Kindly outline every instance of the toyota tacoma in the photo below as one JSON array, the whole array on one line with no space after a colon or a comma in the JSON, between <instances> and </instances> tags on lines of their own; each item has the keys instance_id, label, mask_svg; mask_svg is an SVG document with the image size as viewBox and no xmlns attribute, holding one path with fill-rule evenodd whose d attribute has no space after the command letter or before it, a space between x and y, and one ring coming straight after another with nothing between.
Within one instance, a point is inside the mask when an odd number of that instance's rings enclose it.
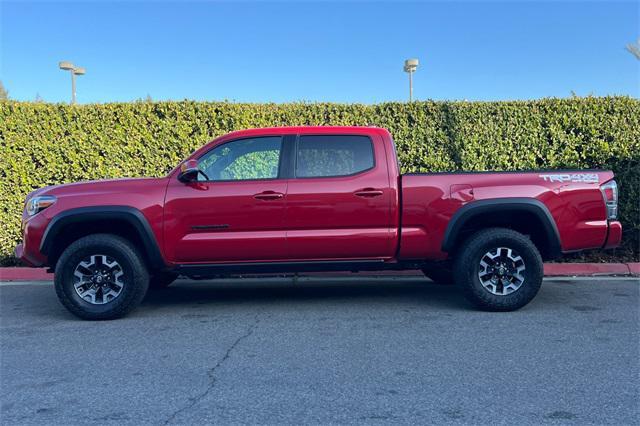
<instances>
[{"instance_id":1,"label":"toyota tacoma","mask_svg":"<svg viewBox=\"0 0 640 426\"><path fill-rule=\"evenodd\" d=\"M63 306L82 319L110 319L123 316L139 304L149 288L165 287L178 277L203 278L234 274L340 270L347 271L421 269L434 281L455 282L474 305L484 310L511 311L526 305L538 293L543 277L543 260L586 249L611 248L620 244L622 228L617 219L617 187L610 170L400 174L393 140L388 130L372 127L291 127L243 130L219 137L197 150L165 177L105 180L57 185L39 189L27 195L22 221L23 239L14 254L31 267L47 267L55 272L55 290Z\"/></svg>"}]
</instances>

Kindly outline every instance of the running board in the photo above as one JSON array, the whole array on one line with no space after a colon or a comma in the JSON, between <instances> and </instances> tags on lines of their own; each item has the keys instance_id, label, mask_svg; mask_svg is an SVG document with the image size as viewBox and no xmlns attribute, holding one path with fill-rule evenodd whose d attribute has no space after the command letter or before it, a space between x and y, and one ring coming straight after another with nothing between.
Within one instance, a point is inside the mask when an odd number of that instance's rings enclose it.
<instances>
[{"instance_id":1,"label":"running board","mask_svg":"<svg viewBox=\"0 0 640 426\"><path fill-rule=\"evenodd\" d=\"M177 266L174 271L182 275L194 278L209 277L232 274L275 273L308 272L337 271L370 271L394 269L398 267L398 263L385 263L384 259L368 260L326 261L286 262L234 263L202 264L190 264Z\"/></svg>"}]
</instances>

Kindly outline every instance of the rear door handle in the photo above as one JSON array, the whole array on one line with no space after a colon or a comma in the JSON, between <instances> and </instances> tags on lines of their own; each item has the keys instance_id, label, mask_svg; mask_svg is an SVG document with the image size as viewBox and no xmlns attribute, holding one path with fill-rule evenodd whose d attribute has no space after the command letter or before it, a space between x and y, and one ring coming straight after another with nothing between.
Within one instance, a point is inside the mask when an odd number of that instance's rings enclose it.
<instances>
[{"instance_id":1,"label":"rear door handle","mask_svg":"<svg viewBox=\"0 0 640 426\"><path fill-rule=\"evenodd\" d=\"M383 191L381 190L377 190L373 188L365 188L363 189L355 192L354 195L361 197L369 198L370 197L375 197L383 195Z\"/></svg>"},{"instance_id":2,"label":"rear door handle","mask_svg":"<svg viewBox=\"0 0 640 426\"><path fill-rule=\"evenodd\" d=\"M273 191L265 191L261 193L259 193L254 195L254 198L261 200L275 200L280 199L284 197L284 194Z\"/></svg>"}]
</instances>

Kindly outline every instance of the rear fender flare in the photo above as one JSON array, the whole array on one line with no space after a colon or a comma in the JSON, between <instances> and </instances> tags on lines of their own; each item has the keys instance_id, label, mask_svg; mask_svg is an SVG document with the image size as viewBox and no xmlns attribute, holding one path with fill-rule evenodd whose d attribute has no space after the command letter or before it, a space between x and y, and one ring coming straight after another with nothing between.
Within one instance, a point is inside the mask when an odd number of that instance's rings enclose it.
<instances>
[{"instance_id":1,"label":"rear fender flare","mask_svg":"<svg viewBox=\"0 0 640 426\"><path fill-rule=\"evenodd\" d=\"M464 226L473 218L482 215L493 212L499 213L510 212L525 212L534 214L539 220L543 227L548 243L548 257L554 258L561 254L561 242L556 223L548 209L541 201L531 198L499 198L488 200L480 200L469 203L457 210L449 222L444 235L441 250L445 252L452 252L455 248L455 244Z\"/></svg>"}]
</instances>

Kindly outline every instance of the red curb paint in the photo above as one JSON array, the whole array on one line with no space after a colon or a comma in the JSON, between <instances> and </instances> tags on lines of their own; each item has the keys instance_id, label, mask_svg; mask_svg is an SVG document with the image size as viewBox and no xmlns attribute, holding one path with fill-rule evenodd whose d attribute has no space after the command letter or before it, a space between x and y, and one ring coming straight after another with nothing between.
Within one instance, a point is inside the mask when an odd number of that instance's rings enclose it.
<instances>
[{"instance_id":1,"label":"red curb paint","mask_svg":"<svg viewBox=\"0 0 640 426\"><path fill-rule=\"evenodd\" d=\"M623 263L544 263L544 272L545 276L587 276L610 275L629 275L629 267Z\"/></svg>"},{"instance_id":2,"label":"red curb paint","mask_svg":"<svg viewBox=\"0 0 640 426\"><path fill-rule=\"evenodd\" d=\"M0 281L34 281L53 280L53 273L47 273L45 268L14 267L8 267L6 268L0 268Z\"/></svg>"},{"instance_id":3,"label":"red curb paint","mask_svg":"<svg viewBox=\"0 0 640 426\"><path fill-rule=\"evenodd\" d=\"M627 265L629 268L630 273L633 275L640 276L640 262L636 262L638 263L628 263Z\"/></svg>"},{"instance_id":4,"label":"red curb paint","mask_svg":"<svg viewBox=\"0 0 640 426\"><path fill-rule=\"evenodd\" d=\"M544 272L545 276L594 276L617 275L636 275L640 276L640 263L551 263L544 263ZM11 267L0 268L0 281L48 281L53 280L53 273L47 273L45 268ZM405 270L401 271L365 271L357 273L343 272L326 272L306 273L300 275L307 276L323 276L328 277L351 276L396 276L401 277L422 276L422 272L418 270Z\"/></svg>"}]
</instances>

